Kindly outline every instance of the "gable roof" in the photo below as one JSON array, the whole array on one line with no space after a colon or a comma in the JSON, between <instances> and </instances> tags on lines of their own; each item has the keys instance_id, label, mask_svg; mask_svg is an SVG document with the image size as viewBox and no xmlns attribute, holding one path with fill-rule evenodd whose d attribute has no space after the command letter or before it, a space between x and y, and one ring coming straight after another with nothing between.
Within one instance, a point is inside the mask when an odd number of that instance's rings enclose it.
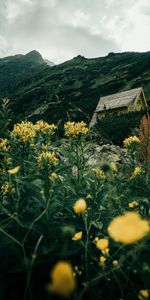
<instances>
[{"instance_id":1,"label":"gable roof","mask_svg":"<svg viewBox=\"0 0 150 300\"><path fill-rule=\"evenodd\" d=\"M129 103L130 103L135 100L138 95L140 95L141 91L142 93L143 91L142 87L138 88L137 88L122 92L117 93L103 97L101 97L97 106L95 112L99 112L109 110L115 109L116 108L127 107Z\"/></svg>"}]
</instances>

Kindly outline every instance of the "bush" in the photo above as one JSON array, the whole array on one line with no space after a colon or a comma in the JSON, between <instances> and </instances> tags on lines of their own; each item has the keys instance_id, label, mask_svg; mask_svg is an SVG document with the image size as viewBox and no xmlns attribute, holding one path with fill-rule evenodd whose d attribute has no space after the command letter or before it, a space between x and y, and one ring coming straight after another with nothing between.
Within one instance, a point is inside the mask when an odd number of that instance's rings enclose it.
<instances>
[{"instance_id":1,"label":"bush","mask_svg":"<svg viewBox=\"0 0 150 300\"><path fill-rule=\"evenodd\" d=\"M104 119L102 120L98 120L98 124L96 125L97 131L98 135L99 134L105 139L112 142L113 143L118 145L122 145L123 140L128 136L131 135L132 131L135 131L135 127L136 129L139 125L141 118L144 114L146 112L142 111L140 112L131 112L127 114L123 114L119 116L108 116Z\"/></svg>"}]
</instances>

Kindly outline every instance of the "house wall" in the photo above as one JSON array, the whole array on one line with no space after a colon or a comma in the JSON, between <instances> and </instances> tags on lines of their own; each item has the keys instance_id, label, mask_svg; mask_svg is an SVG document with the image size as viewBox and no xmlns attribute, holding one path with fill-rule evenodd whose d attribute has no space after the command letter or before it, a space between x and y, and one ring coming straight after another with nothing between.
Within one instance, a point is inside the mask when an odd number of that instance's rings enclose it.
<instances>
[{"instance_id":1,"label":"house wall","mask_svg":"<svg viewBox=\"0 0 150 300\"><path fill-rule=\"evenodd\" d=\"M125 108L121 108L108 111L110 110L108 110L104 112L105 111L99 112L97 114L98 118L101 119L109 115L112 116L124 114L128 112L128 111L127 107L123 107Z\"/></svg>"},{"instance_id":2,"label":"house wall","mask_svg":"<svg viewBox=\"0 0 150 300\"><path fill-rule=\"evenodd\" d=\"M130 103L128 106L128 112L133 111L139 111L146 108L146 102L144 98L142 92L136 99L134 102L135 103Z\"/></svg>"},{"instance_id":3,"label":"house wall","mask_svg":"<svg viewBox=\"0 0 150 300\"><path fill-rule=\"evenodd\" d=\"M103 111L99 112L95 112L92 119L90 123L91 124L91 128L96 122L96 119L102 119L106 117L107 116L111 115L116 116L114 115L119 115L134 111L139 111L143 109L147 108L147 102L144 93L143 88L141 92L136 98L133 102L128 105L128 107L118 108L116 109Z\"/></svg>"}]
</instances>

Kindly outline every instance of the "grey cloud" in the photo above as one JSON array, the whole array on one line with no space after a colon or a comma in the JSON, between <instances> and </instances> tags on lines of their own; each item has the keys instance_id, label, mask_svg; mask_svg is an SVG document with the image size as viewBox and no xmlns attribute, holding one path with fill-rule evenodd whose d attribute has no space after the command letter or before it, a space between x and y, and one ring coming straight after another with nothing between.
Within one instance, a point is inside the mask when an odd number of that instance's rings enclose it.
<instances>
[{"instance_id":1,"label":"grey cloud","mask_svg":"<svg viewBox=\"0 0 150 300\"><path fill-rule=\"evenodd\" d=\"M123 30L128 29L130 25L126 18L127 18L126 14L131 7L135 4L135 0L121 0L121 5L119 0L41 0L0 0L0 18L5 25L5 26L0 27L0 36L3 41L0 45L0 55L11 54L20 52L25 53L33 49L40 51L45 57L56 62L60 62L69 59L74 56L79 54L91 57L104 55L112 51L120 51L121 45L119 40L114 33L113 30L117 30L117 26ZM107 25L112 23L114 28Z\"/></svg>"}]
</instances>

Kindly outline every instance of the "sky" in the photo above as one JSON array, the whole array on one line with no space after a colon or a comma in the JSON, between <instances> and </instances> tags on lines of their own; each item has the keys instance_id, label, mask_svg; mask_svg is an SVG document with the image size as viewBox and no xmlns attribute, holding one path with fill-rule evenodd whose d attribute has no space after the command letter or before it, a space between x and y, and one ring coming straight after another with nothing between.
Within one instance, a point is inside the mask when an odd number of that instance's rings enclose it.
<instances>
[{"instance_id":1,"label":"sky","mask_svg":"<svg viewBox=\"0 0 150 300\"><path fill-rule=\"evenodd\" d=\"M66 61L80 54L88 58L105 56L110 52L117 52L132 51L141 52L150 51L150 0L0 0L0 57L3 57L16 54L25 54L33 50L37 50L42 54L43 58L48 59L56 64Z\"/></svg>"}]
</instances>

